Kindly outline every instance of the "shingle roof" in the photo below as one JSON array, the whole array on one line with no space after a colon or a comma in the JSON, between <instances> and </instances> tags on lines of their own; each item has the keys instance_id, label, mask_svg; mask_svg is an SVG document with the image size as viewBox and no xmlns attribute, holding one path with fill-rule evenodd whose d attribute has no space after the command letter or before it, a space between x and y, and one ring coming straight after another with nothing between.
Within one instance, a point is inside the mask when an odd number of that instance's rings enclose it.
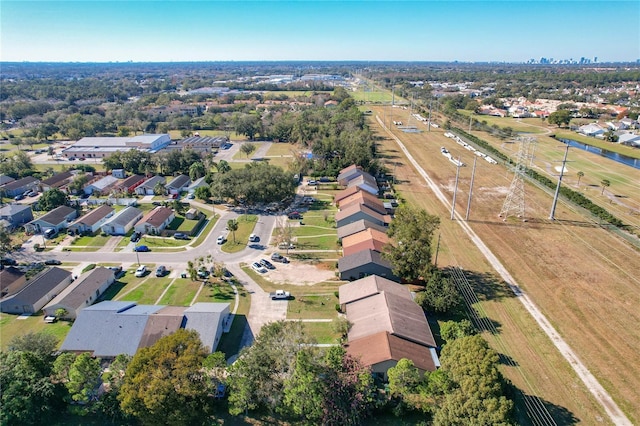
<instances>
[{"instance_id":1,"label":"shingle roof","mask_svg":"<svg viewBox=\"0 0 640 426\"><path fill-rule=\"evenodd\" d=\"M30 210L31 206L27 205L17 204L8 204L0 209L0 216L5 216L9 217L17 214L25 210Z\"/></svg>"},{"instance_id":2,"label":"shingle roof","mask_svg":"<svg viewBox=\"0 0 640 426\"><path fill-rule=\"evenodd\" d=\"M89 186L93 187L100 190L103 190L108 187L118 182L118 179L111 175L108 175L90 184Z\"/></svg>"},{"instance_id":3,"label":"shingle roof","mask_svg":"<svg viewBox=\"0 0 640 426\"><path fill-rule=\"evenodd\" d=\"M73 208L66 206L60 206L41 217L36 219L31 222L42 221L55 225L62 223L68 215L75 212Z\"/></svg>"},{"instance_id":4,"label":"shingle roof","mask_svg":"<svg viewBox=\"0 0 640 426\"><path fill-rule=\"evenodd\" d=\"M391 270L392 266L390 262L383 258L379 252L371 250L364 250L354 254L340 258L338 262L338 268L341 273L358 267L372 263L378 264Z\"/></svg>"},{"instance_id":5,"label":"shingle roof","mask_svg":"<svg viewBox=\"0 0 640 426\"><path fill-rule=\"evenodd\" d=\"M362 190L358 187L357 186L353 187L349 187L345 189L338 192L334 197L334 201L337 205L339 204L341 200L355 194Z\"/></svg>"},{"instance_id":6,"label":"shingle roof","mask_svg":"<svg viewBox=\"0 0 640 426\"><path fill-rule=\"evenodd\" d=\"M166 207L158 206L153 210L149 212L141 219L139 223L147 223L152 226L157 227L161 225L165 221L173 214L172 210Z\"/></svg>"},{"instance_id":7,"label":"shingle roof","mask_svg":"<svg viewBox=\"0 0 640 426\"><path fill-rule=\"evenodd\" d=\"M349 341L354 340L384 331L426 346L437 347L423 309L413 301L392 293L383 292L346 304L347 318L352 325L348 334Z\"/></svg>"},{"instance_id":8,"label":"shingle roof","mask_svg":"<svg viewBox=\"0 0 640 426\"><path fill-rule=\"evenodd\" d=\"M351 204L362 204L383 215L387 213L386 209L384 206L383 201L379 199L374 195L366 191L360 190L354 194L343 199L339 202L338 206L340 209L344 209L348 208Z\"/></svg>"},{"instance_id":9,"label":"shingle roof","mask_svg":"<svg viewBox=\"0 0 640 426\"><path fill-rule=\"evenodd\" d=\"M33 184L38 182L38 179L36 179L30 176L22 178L21 179L12 181L7 183L1 187L3 189L9 191L20 188L27 185Z\"/></svg>"},{"instance_id":10,"label":"shingle roof","mask_svg":"<svg viewBox=\"0 0 640 426\"><path fill-rule=\"evenodd\" d=\"M41 182L44 186L57 187L62 185L66 182L74 177L74 173L67 171L56 174L51 177L46 179Z\"/></svg>"},{"instance_id":11,"label":"shingle roof","mask_svg":"<svg viewBox=\"0 0 640 426\"><path fill-rule=\"evenodd\" d=\"M369 228L378 230L386 233L387 229L383 226L363 219L342 226L337 229L338 238L344 238L350 235L361 231Z\"/></svg>"},{"instance_id":12,"label":"shingle roof","mask_svg":"<svg viewBox=\"0 0 640 426\"><path fill-rule=\"evenodd\" d=\"M165 186L178 189L185 187L190 183L190 177L183 174L176 177L170 182Z\"/></svg>"},{"instance_id":13,"label":"shingle roof","mask_svg":"<svg viewBox=\"0 0 640 426\"><path fill-rule=\"evenodd\" d=\"M97 208L93 210L75 221L74 223L82 223L88 226L92 226L116 210L110 206L104 204Z\"/></svg>"},{"instance_id":14,"label":"shingle roof","mask_svg":"<svg viewBox=\"0 0 640 426\"><path fill-rule=\"evenodd\" d=\"M140 175L132 175L119 182L117 185L118 187L127 188L131 187L132 186L145 179L145 177Z\"/></svg>"},{"instance_id":15,"label":"shingle roof","mask_svg":"<svg viewBox=\"0 0 640 426\"><path fill-rule=\"evenodd\" d=\"M393 335L385 331L354 340L348 342L345 346L347 353L355 357L360 359L365 366L372 366L387 361L392 360L397 362L404 358L411 360L417 368L426 371L436 371L436 366L429 348L425 346L409 341Z\"/></svg>"},{"instance_id":16,"label":"shingle roof","mask_svg":"<svg viewBox=\"0 0 640 426\"><path fill-rule=\"evenodd\" d=\"M141 215L143 211L139 209L132 206L128 206L128 207L116 214L108 223L112 225L118 225L123 226L129 223Z\"/></svg>"},{"instance_id":17,"label":"shingle roof","mask_svg":"<svg viewBox=\"0 0 640 426\"><path fill-rule=\"evenodd\" d=\"M44 270L28 281L25 287L17 293L20 299L28 302L29 303L35 303L61 283L63 281L71 276L71 272L57 267L52 267Z\"/></svg>"},{"instance_id":18,"label":"shingle roof","mask_svg":"<svg viewBox=\"0 0 640 426\"><path fill-rule=\"evenodd\" d=\"M12 177L5 175L0 175L0 186L4 185L11 182L15 181L16 180Z\"/></svg>"},{"instance_id":19,"label":"shingle roof","mask_svg":"<svg viewBox=\"0 0 640 426\"><path fill-rule=\"evenodd\" d=\"M372 228L367 229L362 231L348 236L342 239L342 243L343 247L348 246L354 245L368 240L376 240L386 245L389 241L389 238L386 233Z\"/></svg>"},{"instance_id":20,"label":"shingle roof","mask_svg":"<svg viewBox=\"0 0 640 426\"><path fill-rule=\"evenodd\" d=\"M81 275L77 280L63 291L50 302L49 305L62 305L67 306L74 310L80 307L91 297L96 297L96 292L106 281L114 279L114 271L104 267L98 267Z\"/></svg>"},{"instance_id":21,"label":"shingle roof","mask_svg":"<svg viewBox=\"0 0 640 426\"><path fill-rule=\"evenodd\" d=\"M149 179L140 185L140 187L148 188L153 189L157 184L159 182L164 185L165 181L166 181L164 177L160 176L154 176Z\"/></svg>"},{"instance_id":22,"label":"shingle roof","mask_svg":"<svg viewBox=\"0 0 640 426\"><path fill-rule=\"evenodd\" d=\"M372 275L346 284L339 287L339 304L345 304L349 303L384 292L392 293L409 300L412 300L411 294L407 288L401 284L395 282L380 276Z\"/></svg>"},{"instance_id":23,"label":"shingle roof","mask_svg":"<svg viewBox=\"0 0 640 426\"><path fill-rule=\"evenodd\" d=\"M343 245L343 256L349 256L357 253L361 251L370 250L381 253L384 252L385 247L387 243L377 240L373 239L369 239L364 241L348 245Z\"/></svg>"},{"instance_id":24,"label":"shingle roof","mask_svg":"<svg viewBox=\"0 0 640 426\"><path fill-rule=\"evenodd\" d=\"M336 221L340 221L360 212L364 213L372 218L386 223L391 221L389 218L384 217L388 215L383 215L373 210L364 204L353 203L336 213L335 218Z\"/></svg>"},{"instance_id":25,"label":"shingle roof","mask_svg":"<svg viewBox=\"0 0 640 426\"><path fill-rule=\"evenodd\" d=\"M26 284L26 280L23 281L24 273L18 269L10 266L0 270L0 298L9 295L14 294L21 290Z\"/></svg>"}]
</instances>

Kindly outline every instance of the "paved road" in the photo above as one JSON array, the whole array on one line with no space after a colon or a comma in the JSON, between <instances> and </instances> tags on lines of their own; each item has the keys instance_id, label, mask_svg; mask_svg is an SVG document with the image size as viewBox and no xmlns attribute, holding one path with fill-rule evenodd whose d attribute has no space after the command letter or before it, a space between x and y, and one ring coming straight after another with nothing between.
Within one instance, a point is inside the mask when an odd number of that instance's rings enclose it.
<instances>
[{"instance_id":1,"label":"paved road","mask_svg":"<svg viewBox=\"0 0 640 426\"><path fill-rule=\"evenodd\" d=\"M594 397L601 405L615 425L632 425L630 421L613 400L610 395L581 361L575 353L559 334L531 299L524 293L515 280L504 266L479 237L469 226L465 220L456 212L456 221L470 238L501 277L507 283L518 299L532 316L547 335L562 355L568 362ZM399 138L389 131L380 118L376 117L379 125L393 138L416 170L420 174L439 200L451 210L450 202L421 166L414 158Z\"/></svg>"}]
</instances>

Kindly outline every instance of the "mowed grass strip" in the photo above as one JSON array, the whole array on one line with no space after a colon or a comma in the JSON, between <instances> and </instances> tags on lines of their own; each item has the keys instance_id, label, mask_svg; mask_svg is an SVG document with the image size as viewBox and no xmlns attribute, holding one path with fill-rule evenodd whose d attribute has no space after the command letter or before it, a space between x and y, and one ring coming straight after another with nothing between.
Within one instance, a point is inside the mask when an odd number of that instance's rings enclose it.
<instances>
[{"instance_id":1,"label":"mowed grass strip","mask_svg":"<svg viewBox=\"0 0 640 426\"><path fill-rule=\"evenodd\" d=\"M166 278L148 278L145 282L128 293L122 296L119 300L128 301L134 301L140 304L156 304L158 299L165 289L170 283L172 279Z\"/></svg>"},{"instance_id":2,"label":"mowed grass strip","mask_svg":"<svg viewBox=\"0 0 640 426\"><path fill-rule=\"evenodd\" d=\"M204 286L194 302L219 303L230 303L230 311L233 311L235 304L235 295L232 287L228 283L215 279Z\"/></svg>"},{"instance_id":3,"label":"mowed grass strip","mask_svg":"<svg viewBox=\"0 0 640 426\"><path fill-rule=\"evenodd\" d=\"M189 279L177 278L179 279L174 279L170 286L160 300L158 304L162 305L181 306L190 306L198 290L202 284L197 281L192 281Z\"/></svg>"},{"instance_id":4,"label":"mowed grass strip","mask_svg":"<svg viewBox=\"0 0 640 426\"><path fill-rule=\"evenodd\" d=\"M315 295L297 294L294 299L289 301L288 308L287 319L332 319L337 317L337 313L335 306L338 302L338 298L333 294L319 294Z\"/></svg>"},{"instance_id":5,"label":"mowed grass strip","mask_svg":"<svg viewBox=\"0 0 640 426\"><path fill-rule=\"evenodd\" d=\"M221 247L222 251L229 253L234 253L242 250L247 247L249 235L253 232L258 219L256 215L242 215L237 218L238 229L235 233L235 243L234 240L234 233L228 230L227 240Z\"/></svg>"}]
</instances>

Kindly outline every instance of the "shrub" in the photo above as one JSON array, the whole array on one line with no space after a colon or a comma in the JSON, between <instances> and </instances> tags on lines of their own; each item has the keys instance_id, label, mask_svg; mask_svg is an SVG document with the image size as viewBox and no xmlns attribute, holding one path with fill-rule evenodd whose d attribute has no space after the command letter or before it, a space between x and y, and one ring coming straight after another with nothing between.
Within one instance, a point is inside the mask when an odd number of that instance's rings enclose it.
<instances>
[{"instance_id":1,"label":"shrub","mask_svg":"<svg viewBox=\"0 0 640 426\"><path fill-rule=\"evenodd\" d=\"M88 264L82 271L82 273L84 273L94 269L96 266L96 264Z\"/></svg>"}]
</instances>

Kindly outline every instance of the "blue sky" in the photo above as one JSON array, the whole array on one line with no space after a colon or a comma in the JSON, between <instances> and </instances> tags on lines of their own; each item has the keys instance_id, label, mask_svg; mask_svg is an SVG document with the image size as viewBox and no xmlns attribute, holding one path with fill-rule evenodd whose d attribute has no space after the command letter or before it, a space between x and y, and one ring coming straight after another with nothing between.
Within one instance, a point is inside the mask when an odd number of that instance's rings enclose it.
<instances>
[{"instance_id":1,"label":"blue sky","mask_svg":"<svg viewBox=\"0 0 640 426\"><path fill-rule=\"evenodd\" d=\"M217 61L284 60L495 61L522 62L532 58L578 59L582 57L604 61L634 61L640 58L640 1L517 0L489 1L388 1L384 0L354 1L317 0L313 1L119 1L60 1L0 0L0 61Z\"/></svg>"}]
</instances>

